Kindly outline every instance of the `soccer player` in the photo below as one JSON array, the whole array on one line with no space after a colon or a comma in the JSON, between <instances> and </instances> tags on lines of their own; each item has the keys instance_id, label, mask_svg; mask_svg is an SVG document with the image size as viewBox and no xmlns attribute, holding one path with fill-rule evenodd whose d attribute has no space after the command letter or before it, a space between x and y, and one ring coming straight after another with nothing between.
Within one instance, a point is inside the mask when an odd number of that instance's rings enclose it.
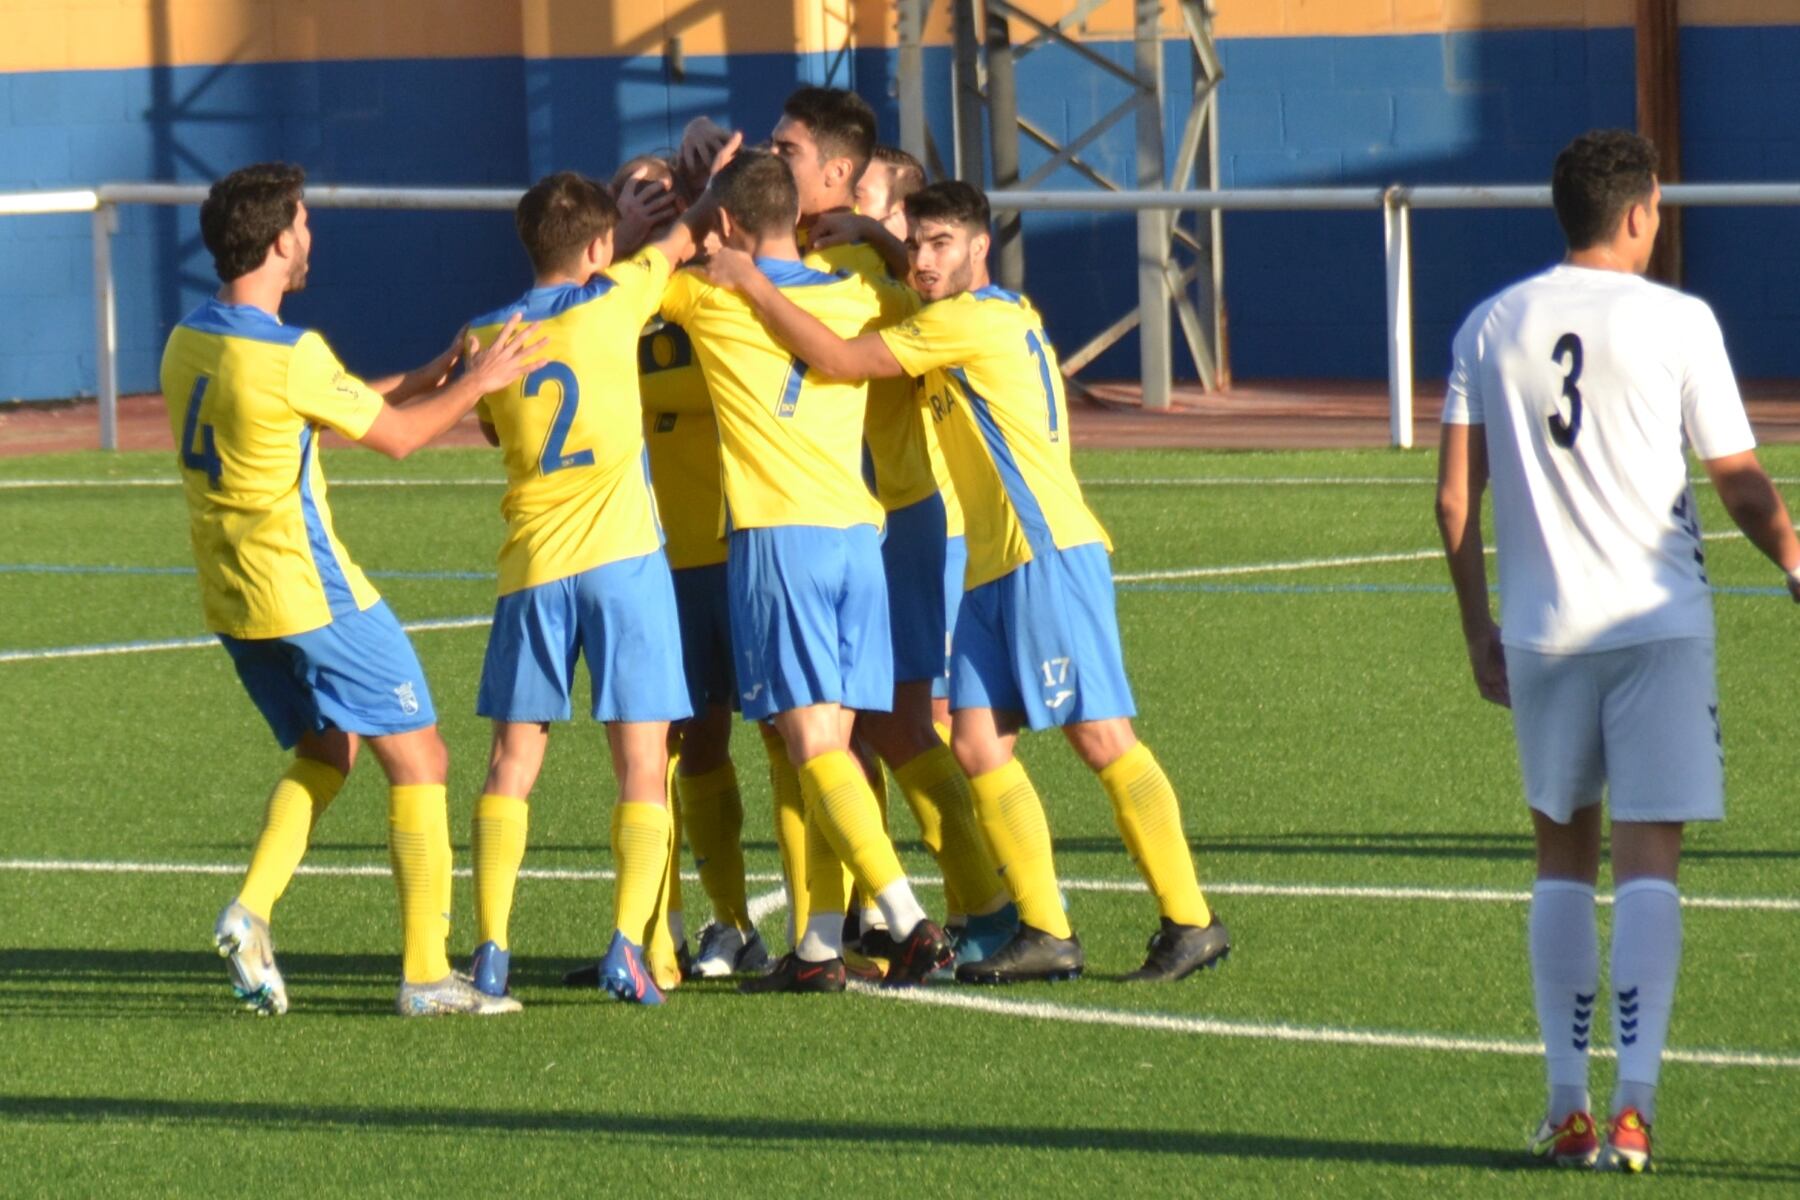
<instances>
[{"instance_id":1,"label":"soccer player","mask_svg":"<svg viewBox=\"0 0 1800 1200\"><path fill-rule=\"evenodd\" d=\"M1084 503L1070 463L1066 407L1057 364L1036 312L1023 297L992 285L988 278L989 208L985 195L968 184L952 181L932 185L906 199L913 284L926 305L902 323L847 340L808 315L749 268L742 255L720 253L707 270L714 281L737 290L812 373L833 380L919 376L965 513L969 563L953 644L951 688L955 753L971 781L976 811L1021 915L1020 931L992 956L957 966L960 981L986 983L1073 977L1084 969L1084 956L1062 906L1043 806L1013 750L1021 728L1059 727L1081 759L1100 776L1127 847L1158 903L1162 921L1133 980L1173 980L1216 962L1229 950L1229 935L1200 892L1173 787L1130 725L1134 709L1119 641L1105 532Z\"/></svg>"},{"instance_id":2,"label":"soccer player","mask_svg":"<svg viewBox=\"0 0 1800 1200\"><path fill-rule=\"evenodd\" d=\"M886 531L880 550L887 581L895 687L890 711L865 713L858 721L858 734L891 769L944 876L948 918L963 926L957 955L961 962L987 956L1012 937L1019 923L976 821L968 781L933 720L933 692L947 684L949 641L947 590L960 594L962 567L948 534L962 534L962 516L942 467L942 458L909 378L883 378L870 382L865 427L865 473L885 513ZM806 87L789 96L770 143L793 173L799 199L801 237L810 243L812 232L834 217L850 216L854 190L871 162L876 146L876 118L866 102L847 90ZM872 244L841 240L808 253L807 263L823 270L853 270L909 308L915 304ZM879 913L864 913L859 948L872 958L891 959L893 935L879 927Z\"/></svg>"},{"instance_id":3,"label":"soccer player","mask_svg":"<svg viewBox=\"0 0 1800 1200\"><path fill-rule=\"evenodd\" d=\"M296 756L269 797L264 823L241 889L217 919L214 936L241 1002L260 1015L281 1015L289 1005L268 922L304 853L312 830L337 795L365 740L389 779L390 848L404 935L403 979L396 1004L401 1015L516 1012L515 1001L485 996L450 969L446 953L451 891L451 857L445 798L447 759L424 674L404 631L335 536L316 439L324 427L400 459L454 426L482 396L540 365L531 327L512 320L482 350L462 342L416 371L366 383L346 371L319 334L280 322L281 301L306 283L311 240L301 167L269 162L239 169L213 185L200 213L202 235L223 286L172 331L161 365L161 382L181 467L205 620L230 656L242 683L282 747ZM459 353L465 355L462 377L443 383Z\"/></svg>"},{"instance_id":4,"label":"soccer player","mask_svg":"<svg viewBox=\"0 0 1800 1200\"><path fill-rule=\"evenodd\" d=\"M1656 1089L1681 952L1682 926L1676 879L1684 822L1722 819L1722 754L1714 664L1714 630L1700 527L1685 454L1691 444L1732 521L1781 569L1800 600L1800 551L1787 510L1761 466L1715 318L1706 303L1643 279L1660 223L1657 154L1650 142L1625 131L1596 131L1575 139L1555 160L1552 199L1570 250L1564 262L1477 305L1459 331L1443 417L1437 511L1475 680L1482 698L1510 707L1536 843L1536 875L1529 921L1530 958L1549 1083L1548 1112L1532 1144L1533 1152L1556 1163L1641 1172L1650 1166ZM1599 988L1595 888L1600 857L1603 789L1610 809L1614 907L1610 984L1618 1072L1604 1148L1588 1110L1588 1046ZM1479 506L1491 479L1498 553L1501 624L1490 613Z\"/></svg>"},{"instance_id":5,"label":"soccer player","mask_svg":"<svg viewBox=\"0 0 1800 1200\"><path fill-rule=\"evenodd\" d=\"M526 839L528 798L542 765L551 722L569 720L575 661L585 654L592 679L592 716L604 724L620 796L613 812L612 841L617 869L613 938L599 969L601 987L627 1003L658 1004L663 994L643 962L643 947L669 870L672 830L665 790L669 723L690 716L672 582L647 473L636 367L639 333L656 310L672 269L691 254L707 205L696 206L659 241L616 265L611 251L620 210L607 186L568 171L540 179L519 201L514 220L534 273L534 287L514 303L470 322L478 339L521 317L542 325L549 361L518 382L484 396L480 410L484 433L503 450L509 483L501 506L509 529L500 553L499 593L476 709L495 723L490 768L476 808L473 833L479 936L472 972L477 987L491 995L505 995L510 956L507 923Z\"/></svg>"},{"instance_id":6,"label":"soccer player","mask_svg":"<svg viewBox=\"0 0 1800 1200\"><path fill-rule=\"evenodd\" d=\"M914 156L899 147L878 143L867 166L855 184L854 197L857 212L881 225L892 235L903 242L907 235L904 200L927 184L924 168Z\"/></svg>"},{"instance_id":7,"label":"soccer player","mask_svg":"<svg viewBox=\"0 0 1800 1200\"><path fill-rule=\"evenodd\" d=\"M749 915L742 842L743 804L730 744L735 698L725 578L726 545L718 529L722 502L718 430L706 385L687 334L679 325L658 322L640 338L638 360L650 470L673 578L689 702L694 715L679 726L674 784L679 814L715 918L701 933L691 971L702 978L759 972L769 964L767 950ZM655 194L660 187L673 196L674 173L666 162L638 159L622 166L613 186ZM794 777L780 744L775 749L783 777ZM798 810L798 781L794 778L794 808Z\"/></svg>"},{"instance_id":8,"label":"soccer player","mask_svg":"<svg viewBox=\"0 0 1800 1200\"><path fill-rule=\"evenodd\" d=\"M699 359L718 422L723 464L724 526L729 532L727 586L736 686L745 718L772 721L797 772L809 822L807 857L808 917L797 948L764 977L745 982L746 992L842 990L842 918L847 898L839 862L849 866L859 886L880 905L898 945L889 978L913 982L950 960L952 950L943 932L919 907L881 822L877 801L849 748L855 714L888 706L893 690L885 582L878 543L881 510L859 476L860 444L866 394L862 385L820 381L775 342L741 299L683 271L672 280L661 307L664 318L685 327ZM773 154L744 153L713 178L723 240L744 253L749 269L847 333L878 321L882 301L860 276L827 274L802 265L794 234L799 205L792 172Z\"/></svg>"}]
</instances>

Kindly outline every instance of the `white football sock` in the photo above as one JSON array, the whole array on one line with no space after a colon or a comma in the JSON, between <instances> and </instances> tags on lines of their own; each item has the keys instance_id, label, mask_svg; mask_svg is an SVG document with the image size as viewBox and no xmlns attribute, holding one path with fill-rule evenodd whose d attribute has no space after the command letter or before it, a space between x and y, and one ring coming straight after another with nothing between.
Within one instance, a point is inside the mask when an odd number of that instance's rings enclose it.
<instances>
[{"instance_id":1,"label":"white football sock","mask_svg":"<svg viewBox=\"0 0 1800 1200\"><path fill-rule=\"evenodd\" d=\"M1618 1056L1618 1086L1613 1099L1614 1115L1626 1107L1637 1107L1645 1123L1654 1123L1654 1101L1662 1055L1665 1047L1682 947L1682 920L1678 890L1672 881L1641 877L1616 888L1611 977L1615 1040Z\"/></svg>"},{"instance_id":2,"label":"white football sock","mask_svg":"<svg viewBox=\"0 0 1800 1200\"><path fill-rule=\"evenodd\" d=\"M796 948L797 958L807 962L822 962L842 957L842 932L843 918L840 914L809 915L804 933Z\"/></svg>"},{"instance_id":3,"label":"white football sock","mask_svg":"<svg viewBox=\"0 0 1800 1200\"><path fill-rule=\"evenodd\" d=\"M1540 879L1534 884L1529 920L1530 954L1537 1012L1545 1048L1549 1095L1547 1118L1555 1126L1572 1112L1588 1110L1588 1054L1598 989L1599 959L1594 886L1570 880Z\"/></svg>"},{"instance_id":4,"label":"white football sock","mask_svg":"<svg viewBox=\"0 0 1800 1200\"><path fill-rule=\"evenodd\" d=\"M896 941L903 941L911 935L918 923L926 919L926 914L917 901L907 880L902 878L890 884L876 896L876 902L887 923L890 934Z\"/></svg>"}]
</instances>

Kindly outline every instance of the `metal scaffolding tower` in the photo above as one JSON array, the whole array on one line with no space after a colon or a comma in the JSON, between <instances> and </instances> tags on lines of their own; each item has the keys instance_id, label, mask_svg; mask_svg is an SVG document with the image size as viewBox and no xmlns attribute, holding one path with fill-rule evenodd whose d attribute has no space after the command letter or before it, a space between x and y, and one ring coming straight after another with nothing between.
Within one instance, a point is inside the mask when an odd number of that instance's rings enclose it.
<instances>
[{"instance_id":1,"label":"metal scaffolding tower","mask_svg":"<svg viewBox=\"0 0 1800 1200\"><path fill-rule=\"evenodd\" d=\"M1005 209L1006 190L1033 190L1058 171L1068 167L1100 190L1127 190L1081 156L1084 150L1128 116L1135 122L1134 189L1150 190L1218 189L1219 177L1217 89L1224 73L1212 39L1213 0L1135 0L1132 68L1123 68L1077 39L1074 32L1105 0L1072 0L1065 15L1048 22L1008 0L898 0L899 88L902 145L939 175L948 173L926 121L923 40L925 24L935 2L952 6L952 151L953 175L989 186L998 218L992 261L995 277L1006 287L1019 288L1025 271L1019 212ZM1212 209L1185 226L1186 213L1137 213L1138 305L1063 359L1064 373L1073 376L1133 329L1139 329L1143 403L1150 408L1168 408L1172 373L1171 309L1206 389L1228 387L1229 373L1223 294L1222 217ZM1102 72L1130 87L1126 98L1064 144L1019 111L1015 66L1020 60L1053 44L1066 50L1087 70ZM1173 167L1166 162L1164 120L1167 99L1161 22L1175 13L1191 56L1193 82ZM1021 134L1051 155L1028 175L1020 177ZM1031 29L1029 40L1012 42L1014 24Z\"/></svg>"}]
</instances>

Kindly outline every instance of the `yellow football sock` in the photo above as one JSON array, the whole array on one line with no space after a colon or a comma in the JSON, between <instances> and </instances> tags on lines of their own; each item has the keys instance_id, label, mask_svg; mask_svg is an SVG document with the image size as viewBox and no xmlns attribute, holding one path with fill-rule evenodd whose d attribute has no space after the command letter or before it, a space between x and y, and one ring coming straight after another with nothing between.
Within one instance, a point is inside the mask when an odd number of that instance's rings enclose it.
<instances>
[{"instance_id":1,"label":"yellow football sock","mask_svg":"<svg viewBox=\"0 0 1800 1200\"><path fill-rule=\"evenodd\" d=\"M866 898L874 900L893 882L904 879L904 872L881 823L880 811L858 759L842 750L816 756L802 765L798 772L809 815L814 815L840 861L846 865Z\"/></svg>"},{"instance_id":2,"label":"yellow football sock","mask_svg":"<svg viewBox=\"0 0 1800 1200\"><path fill-rule=\"evenodd\" d=\"M1139 742L1098 774L1113 806L1116 824L1136 865L1157 901L1162 915L1181 924L1204 926L1210 923L1211 913L1197 882L1192 855L1182 827L1179 803L1169 780L1148 748Z\"/></svg>"},{"instance_id":3,"label":"yellow football sock","mask_svg":"<svg viewBox=\"0 0 1800 1200\"><path fill-rule=\"evenodd\" d=\"M804 930L809 915L808 888L806 869L807 853L805 807L798 775L788 758L784 741L772 727L762 724L761 731L768 760L774 803L774 830L790 905L791 925L795 938Z\"/></svg>"},{"instance_id":4,"label":"yellow football sock","mask_svg":"<svg viewBox=\"0 0 1800 1200\"><path fill-rule=\"evenodd\" d=\"M642 945L656 911L659 894L666 884L668 867L667 861L672 823L669 811L665 805L638 801L616 803L614 813L613 851L616 871L615 898L615 927L633 942Z\"/></svg>"},{"instance_id":5,"label":"yellow football sock","mask_svg":"<svg viewBox=\"0 0 1800 1200\"><path fill-rule=\"evenodd\" d=\"M845 912L849 899L849 876L843 867L824 827L824 823L817 811L809 812L805 825L805 876L807 883L807 909L808 913L841 914ZM805 931L805 922L796 926L797 936Z\"/></svg>"},{"instance_id":6,"label":"yellow football sock","mask_svg":"<svg viewBox=\"0 0 1800 1200\"><path fill-rule=\"evenodd\" d=\"M1021 921L1061 939L1072 935L1057 884L1051 839L1042 804L1022 765L1014 758L995 770L969 778L975 811L999 871L1018 909Z\"/></svg>"},{"instance_id":7,"label":"yellow football sock","mask_svg":"<svg viewBox=\"0 0 1800 1200\"><path fill-rule=\"evenodd\" d=\"M325 763L297 757L288 767L267 798L265 821L236 901L267 923L275 903L285 890L306 851L312 829L343 786L346 776Z\"/></svg>"},{"instance_id":8,"label":"yellow football sock","mask_svg":"<svg viewBox=\"0 0 1800 1200\"><path fill-rule=\"evenodd\" d=\"M644 942L646 964L659 988L666 991L677 987L681 981L677 942L685 939L685 929L679 855L682 832L683 814L676 794L675 773L676 760L671 758L666 779L666 797L670 819L669 844L667 848L667 869Z\"/></svg>"},{"instance_id":9,"label":"yellow football sock","mask_svg":"<svg viewBox=\"0 0 1800 1200\"><path fill-rule=\"evenodd\" d=\"M677 775L677 786L682 808L682 820L703 887L712 902L715 921L742 929L750 929L742 842L743 804L735 767L728 762L715 770L694 776Z\"/></svg>"},{"instance_id":10,"label":"yellow football sock","mask_svg":"<svg viewBox=\"0 0 1800 1200\"><path fill-rule=\"evenodd\" d=\"M939 863L945 883L947 911L954 913L988 912L998 908L1004 897L1000 878L977 825L969 782L948 747L938 746L919 754L893 773L918 821L924 841Z\"/></svg>"},{"instance_id":11,"label":"yellow football sock","mask_svg":"<svg viewBox=\"0 0 1800 1200\"><path fill-rule=\"evenodd\" d=\"M423 983L441 980L451 972L445 948L450 926L449 901L452 865L447 816L446 789L443 784L391 786L389 792L390 859L399 896L404 942L403 974L409 983Z\"/></svg>"},{"instance_id":12,"label":"yellow football sock","mask_svg":"<svg viewBox=\"0 0 1800 1200\"><path fill-rule=\"evenodd\" d=\"M508 949L508 926L518 875L526 849L529 805L523 798L487 793L478 798L474 814L471 849L474 862L474 884L479 944L493 941L503 950Z\"/></svg>"}]
</instances>

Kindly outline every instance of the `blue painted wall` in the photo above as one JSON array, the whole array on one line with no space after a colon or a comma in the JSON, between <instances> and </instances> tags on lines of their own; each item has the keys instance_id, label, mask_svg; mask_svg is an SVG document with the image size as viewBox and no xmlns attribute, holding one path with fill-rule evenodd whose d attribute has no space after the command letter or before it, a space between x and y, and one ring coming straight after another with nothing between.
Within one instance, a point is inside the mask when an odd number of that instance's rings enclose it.
<instances>
[{"instance_id":1,"label":"blue painted wall","mask_svg":"<svg viewBox=\"0 0 1800 1200\"><path fill-rule=\"evenodd\" d=\"M670 146L689 116L730 114L754 136L764 135L797 82L849 82L878 108L885 138L897 138L893 54L878 49L835 63L823 56L755 55L690 59L683 80L671 81L661 58L366 61L0 75L0 188L52 188L134 178L202 182L248 161L278 157L303 162L319 183L520 185L561 166L604 172L629 155ZM1225 186L1544 181L1557 148L1582 129L1633 121L1632 37L1628 30L1503 32L1368 38L1237 39L1224 42L1223 179ZM322 329L354 369L374 374L432 354L465 316L491 307L522 287L524 265L505 214L445 215L319 211L312 286L292 302L291 318ZM1381 228L1377 214L1236 214L1226 220L1227 299L1238 377L1381 377L1385 371ZM1800 27L1683 30L1683 116L1688 179L1800 179L1800 136L1784 132L1782 114L1800 111ZM0 399L64 397L94 387L88 218L0 218L0 293L12 341L0 349ZM1800 340L1791 335L1800 297L1800 212L1691 212L1687 228L1688 285L1717 307L1742 375L1800 376ZM1414 229L1420 375L1443 374L1454 325L1480 297L1558 257L1561 243L1549 212L1417 214ZM171 324L215 286L193 209L131 209L116 240L124 389L154 390L159 350ZM1136 304L1130 217L1034 214L1026 219L1028 287L1068 351ZM1062 141L1127 97L1124 85L1050 47L1020 63L1021 112ZM1133 178L1133 124L1127 118L1086 148L1083 158L1123 182ZM949 54L927 52L929 121L949 154ZM1136 346L1130 338L1092 368L1094 378L1136 374ZM1191 82L1185 46L1170 43L1165 59L1170 97L1184 97ZM1171 161L1183 114L1172 101L1164 126ZM1083 178L1065 168L1041 186L1085 188ZM1025 172L1049 157L1026 138ZM1124 66L1129 43L1094 46Z\"/></svg>"}]
</instances>

